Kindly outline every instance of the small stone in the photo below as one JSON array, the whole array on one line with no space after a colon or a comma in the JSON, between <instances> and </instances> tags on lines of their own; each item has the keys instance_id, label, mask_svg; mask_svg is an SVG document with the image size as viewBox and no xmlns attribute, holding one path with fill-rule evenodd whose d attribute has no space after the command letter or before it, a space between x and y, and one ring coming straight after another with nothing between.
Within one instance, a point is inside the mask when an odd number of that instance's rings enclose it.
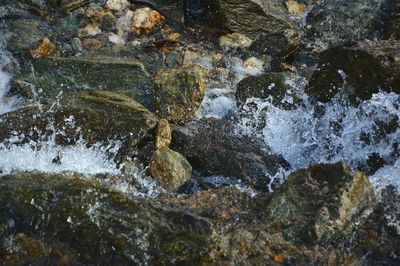
<instances>
[{"instance_id":1,"label":"small stone","mask_svg":"<svg viewBox=\"0 0 400 266\"><path fill-rule=\"evenodd\" d=\"M125 9L131 4L126 0L108 0L106 4L106 8L110 9L108 10L116 11Z\"/></svg>"},{"instance_id":2,"label":"small stone","mask_svg":"<svg viewBox=\"0 0 400 266\"><path fill-rule=\"evenodd\" d=\"M103 46L103 42L94 38L86 38L88 39L84 39L82 42L83 47L90 50L96 50L102 47Z\"/></svg>"},{"instance_id":3,"label":"small stone","mask_svg":"<svg viewBox=\"0 0 400 266\"><path fill-rule=\"evenodd\" d=\"M34 59L36 59L50 56L56 52L56 48L52 42L46 37L47 38L44 38L42 42L35 50L31 51L31 54Z\"/></svg>"},{"instance_id":4,"label":"small stone","mask_svg":"<svg viewBox=\"0 0 400 266\"><path fill-rule=\"evenodd\" d=\"M196 52L190 50L186 50L184 53L183 62L184 65L188 65L193 64L200 58L200 54Z\"/></svg>"},{"instance_id":5,"label":"small stone","mask_svg":"<svg viewBox=\"0 0 400 266\"><path fill-rule=\"evenodd\" d=\"M108 10L104 10L101 6L97 5L93 5L95 6L90 6L85 12L85 16L89 22L95 25L97 25L101 28L105 30L111 30L114 26L116 23L116 18L112 13L112 12Z\"/></svg>"},{"instance_id":6,"label":"small stone","mask_svg":"<svg viewBox=\"0 0 400 266\"><path fill-rule=\"evenodd\" d=\"M245 73L249 75L259 75L263 73L264 71L263 67L264 63L264 62L254 57L250 57L252 58L248 58L244 63Z\"/></svg>"},{"instance_id":7,"label":"small stone","mask_svg":"<svg viewBox=\"0 0 400 266\"><path fill-rule=\"evenodd\" d=\"M168 148L164 148L157 150L153 155L149 167L150 172L153 177L163 183L169 190L175 191L185 183L191 176L192 172L192 168L189 162L179 153L175 152Z\"/></svg>"},{"instance_id":8,"label":"small stone","mask_svg":"<svg viewBox=\"0 0 400 266\"><path fill-rule=\"evenodd\" d=\"M182 39L182 38L181 34L177 33L171 33L173 34L169 34L166 38L166 41L177 43L181 41Z\"/></svg>"},{"instance_id":9,"label":"small stone","mask_svg":"<svg viewBox=\"0 0 400 266\"><path fill-rule=\"evenodd\" d=\"M289 13L298 18L300 18L304 15L306 7L304 4L300 4L300 3L294 0L289 0L285 3L286 5L286 7Z\"/></svg>"},{"instance_id":10,"label":"small stone","mask_svg":"<svg viewBox=\"0 0 400 266\"><path fill-rule=\"evenodd\" d=\"M220 46L224 47L233 48L247 48L251 46L252 42L252 40L246 36L242 34L236 32L234 33L228 34L221 36L219 40Z\"/></svg>"},{"instance_id":11,"label":"small stone","mask_svg":"<svg viewBox=\"0 0 400 266\"><path fill-rule=\"evenodd\" d=\"M164 119L160 119L158 123L157 131L156 136L156 140L155 147L157 150L163 148L168 148L170 145L172 139L172 135L171 130L169 125L168 120Z\"/></svg>"},{"instance_id":12,"label":"small stone","mask_svg":"<svg viewBox=\"0 0 400 266\"><path fill-rule=\"evenodd\" d=\"M132 19L133 19L133 23L132 32L138 34L143 32L147 33L151 31L162 23L165 19L158 11L146 7L144 8L140 8L134 11Z\"/></svg>"}]
</instances>

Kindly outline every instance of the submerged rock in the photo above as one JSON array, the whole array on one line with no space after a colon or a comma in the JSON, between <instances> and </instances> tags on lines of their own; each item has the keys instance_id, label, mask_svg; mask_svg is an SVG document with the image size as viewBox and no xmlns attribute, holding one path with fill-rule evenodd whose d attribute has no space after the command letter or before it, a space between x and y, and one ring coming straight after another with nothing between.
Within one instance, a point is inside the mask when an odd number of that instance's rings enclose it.
<instances>
[{"instance_id":1,"label":"submerged rock","mask_svg":"<svg viewBox=\"0 0 400 266\"><path fill-rule=\"evenodd\" d=\"M98 182L76 175L59 175L26 173L0 177L0 251L0 257L3 263L10 264L20 263L27 264L57 264L62 263L78 265L89 264L116 264L121 265L145 263L150 265L161 264L204 262L207 257L207 249L212 230L207 220L183 211L159 206L150 199L133 197L109 189ZM29 256L25 256L23 252L29 252Z\"/></svg>"},{"instance_id":2,"label":"submerged rock","mask_svg":"<svg viewBox=\"0 0 400 266\"><path fill-rule=\"evenodd\" d=\"M183 124L190 122L201 103L205 95L206 87L206 71L198 65L188 65L178 68L159 69L154 79L155 85L153 88L153 102L158 115L163 118L165 118L172 123Z\"/></svg>"},{"instance_id":3,"label":"submerged rock","mask_svg":"<svg viewBox=\"0 0 400 266\"><path fill-rule=\"evenodd\" d=\"M4 142L16 133L20 136L17 142L11 142L11 144L21 144L31 141L45 140L54 135L56 144L63 145L74 145L81 137L90 145L99 143L106 147L109 145L117 145L117 161L124 160L127 156L131 156L135 155L137 146L156 126L158 119L138 102L124 95L103 91L92 91L90 92L82 92L69 95L58 103L45 106L41 108L33 107L26 107L0 116L1 121L0 138ZM121 144L119 148L117 142Z\"/></svg>"},{"instance_id":4,"label":"submerged rock","mask_svg":"<svg viewBox=\"0 0 400 266\"><path fill-rule=\"evenodd\" d=\"M33 73L28 75L23 75L14 79L22 95L30 97L36 97L42 101L50 101L55 99L60 92L66 93L85 90L101 89L106 90L123 93L132 97L147 107L151 109L151 101L149 88L152 82L151 78L144 66L140 61L113 57L94 56L92 57L51 57L38 59L33 62Z\"/></svg>"},{"instance_id":5,"label":"submerged rock","mask_svg":"<svg viewBox=\"0 0 400 266\"><path fill-rule=\"evenodd\" d=\"M156 139L155 146L156 149L167 148L170 146L172 138L172 135L171 130L169 125L168 120L164 119L160 119L158 123L156 135Z\"/></svg>"},{"instance_id":6,"label":"submerged rock","mask_svg":"<svg viewBox=\"0 0 400 266\"><path fill-rule=\"evenodd\" d=\"M91 2L91 0L61 0L60 3L60 5L63 11L65 12L69 12Z\"/></svg>"},{"instance_id":7,"label":"submerged rock","mask_svg":"<svg viewBox=\"0 0 400 266\"><path fill-rule=\"evenodd\" d=\"M287 168L288 164L282 157L269 152L269 150L261 140L245 138L234 134L234 126L227 121L214 119L205 119L191 124L183 128L178 129L174 131L173 136L172 148L182 154L191 164L194 170L199 171L202 176L219 175L240 179L250 186L260 190L267 191L271 180L270 177L275 175L280 167Z\"/></svg>"},{"instance_id":8,"label":"submerged rock","mask_svg":"<svg viewBox=\"0 0 400 266\"><path fill-rule=\"evenodd\" d=\"M34 59L42 58L43 57L47 57L55 53L56 52L56 48L52 42L47 38L44 38L42 42L36 49L31 51L31 54Z\"/></svg>"},{"instance_id":9,"label":"submerged rock","mask_svg":"<svg viewBox=\"0 0 400 266\"><path fill-rule=\"evenodd\" d=\"M182 155L167 148L163 148L156 150L150 160L149 170L152 176L166 186L169 190L175 191L181 187L192 175L192 168L190 164Z\"/></svg>"},{"instance_id":10,"label":"submerged rock","mask_svg":"<svg viewBox=\"0 0 400 266\"><path fill-rule=\"evenodd\" d=\"M222 36L219 38L219 42L220 46L230 48L248 48L252 44L252 40L244 35L239 33L230 33L232 34L227 34Z\"/></svg>"}]
</instances>

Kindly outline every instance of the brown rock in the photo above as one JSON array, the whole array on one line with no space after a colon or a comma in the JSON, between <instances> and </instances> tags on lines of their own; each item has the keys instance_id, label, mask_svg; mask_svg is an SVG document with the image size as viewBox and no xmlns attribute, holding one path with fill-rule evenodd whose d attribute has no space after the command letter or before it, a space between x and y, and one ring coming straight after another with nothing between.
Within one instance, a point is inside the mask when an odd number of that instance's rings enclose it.
<instances>
[{"instance_id":1,"label":"brown rock","mask_svg":"<svg viewBox=\"0 0 400 266\"><path fill-rule=\"evenodd\" d=\"M150 172L153 177L161 182L169 189L175 191L185 183L191 176L192 172L192 168L189 162L179 153L175 152L168 148L164 148L157 150L153 155L149 167Z\"/></svg>"},{"instance_id":2,"label":"brown rock","mask_svg":"<svg viewBox=\"0 0 400 266\"><path fill-rule=\"evenodd\" d=\"M36 59L50 56L56 52L56 48L52 42L46 37L47 38L44 38L42 42L36 49L31 51L31 54L34 59Z\"/></svg>"},{"instance_id":3,"label":"brown rock","mask_svg":"<svg viewBox=\"0 0 400 266\"><path fill-rule=\"evenodd\" d=\"M300 3L294 0L288 0L285 4L287 9L289 13L298 18L301 18L305 12L306 7L304 4L300 4Z\"/></svg>"},{"instance_id":4,"label":"brown rock","mask_svg":"<svg viewBox=\"0 0 400 266\"><path fill-rule=\"evenodd\" d=\"M164 119L160 119L158 123L156 138L155 148L158 149L164 148L168 148L170 145L172 139L172 135L171 130L169 125L168 120Z\"/></svg>"},{"instance_id":5,"label":"brown rock","mask_svg":"<svg viewBox=\"0 0 400 266\"><path fill-rule=\"evenodd\" d=\"M137 34L144 32L147 33L151 31L162 23L165 19L158 11L146 7L144 8L140 8L134 11L132 19L133 21L132 33L133 32Z\"/></svg>"},{"instance_id":6,"label":"brown rock","mask_svg":"<svg viewBox=\"0 0 400 266\"><path fill-rule=\"evenodd\" d=\"M179 33L171 33L173 34L169 34L166 38L166 41L172 42L176 42L176 43L181 41L182 37Z\"/></svg>"},{"instance_id":7,"label":"brown rock","mask_svg":"<svg viewBox=\"0 0 400 266\"><path fill-rule=\"evenodd\" d=\"M82 41L82 44L84 48L92 50L96 50L102 47L103 46L103 42L94 38L87 38Z\"/></svg>"}]
</instances>

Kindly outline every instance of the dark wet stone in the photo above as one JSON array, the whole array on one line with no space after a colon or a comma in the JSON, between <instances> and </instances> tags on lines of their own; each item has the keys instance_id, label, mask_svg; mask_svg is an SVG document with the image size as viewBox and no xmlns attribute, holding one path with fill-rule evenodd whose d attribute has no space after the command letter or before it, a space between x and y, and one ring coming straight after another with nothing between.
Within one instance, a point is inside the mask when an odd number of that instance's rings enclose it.
<instances>
[{"instance_id":1,"label":"dark wet stone","mask_svg":"<svg viewBox=\"0 0 400 266\"><path fill-rule=\"evenodd\" d=\"M182 154L191 164L194 170L199 171L203 176L218 175L240 179L246 184L257 189L267 191L270 179L267 175L274 176L280 167L287 168L288 164L282 157L268 152L269 150L261 140L245 138L235 135L233 126L228 121L213 119L204 119L174 131L173 136L172 148Z\"/></svg>"},{"instance_id":2,"label":"dark wet stone","mask_svg":"<svg viewBox=\"0 0 400 266\"><path fill-rule=\"evenodd\" d=\"M27 107L0 116L0 139L4 142L16 132L21 138L16 144L29 142L29 140L46 140L55 133L55 144L64 145L74 145L81 137L90 145L100 143L105 146L113 143L113 141L118 141L122 144L117 153L116 161L123 160L128 156L132 156L136 155L137 146L143 140L147 140L148 136L156 126L158 119L139 103L127 96L119 94L103 91L93 91L89 92L82 92L70 95L60 101L60 103L50 104L40 108L35 106Z\"/></svg>"},{"instance_id":3,"label":"dark wet stone","mask_svg":"<svg viewBox=\"0 0 400 266\"><path fill-rule=\"evenodd\" d=\"M45 263L56 264L64 262L81 265L116 264L120 265L135 264L146 262L151 265L180 263L205 262L211 231L210 223L205 219L180 210L159 206L149 199L131 197L112 190L95 181L77 175L25 174L6 175L0 178L0 227L5 229L0 231L0 257L3 263L13 264L17 262L27 264ZM10 239L16 236L15 242L6 243L6 239ZM18 252L12 249L19 244L20 248ZM30 251L29 257L23 254Z\"/></svg>"}]
</instances>

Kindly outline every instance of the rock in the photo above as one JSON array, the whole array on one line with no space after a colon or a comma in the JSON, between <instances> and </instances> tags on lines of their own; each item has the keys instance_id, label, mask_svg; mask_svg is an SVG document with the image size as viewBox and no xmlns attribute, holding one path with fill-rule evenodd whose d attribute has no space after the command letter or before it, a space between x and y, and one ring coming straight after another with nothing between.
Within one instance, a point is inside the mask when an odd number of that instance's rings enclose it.
<instances>
[{"instance_id":1,"label":"rock","mask_svg":"<svg viewBox=\"0 0 400 266\"><path fill-rule=\"evenodd\" d=\"M393 38L399 40L400 40L400 4L398 1L394 0L390 0L389 2L388 0L388 9L387 16L384 21L384 25L383 34L385 39L388 39Z\"/></svg>"},{"instance_id":2,"label":"rock","mask_svg":"<svg viewBox=\"0 0 400 266\"><path fill-rule=\"evenodd\" d=\"M3 263L14 265L19 261L28 264L67 264L72 265L93 264L124 265L145 263L150 265L179 263L186 264L196 261L207 261L208 248L212 231L210 223L205 219L176 208L161 207L151 199L124 194L111 189L95 180L72 174L61 174L57 175L24 173L0 177L0 206L8 206L0 209L0 248ZM29 256L24 256L23 251L30 251ZM18 253L13 253L18 248L17 243L21 245ZM12 222L12 228L8 227Z\"/></svg>"},{"instance_id":3,"label":"rock","mask_svg":"<svg viewBox=\"0 0 400 266\"><path fill-rule=\"evenodd\" d=\"M188 65L178 68L160 69L156 74L154 79L155 85L153 88L153 102L159 116L167 119L170 123L184 124L190 122L201 103L205 95L206 87L206 71L198 65Z\"/></svg>"},{"instance_id":4,"label":"rock","mask_svg":"<svg viewBox=\"0 0 400 266\"><path fill-rule=\"evenodd\" d=\"M255 57L251 57L245 60L243 65L245 74L250 75L259 75L263 73L264 71L264 67L263 69L264 62L259 59L258 59Z\"/></svg>"},{"instance_id":5,"label":"rock","mask_svg":"<svg viewBox=\"0 0 400 266\"><path fill-rule=\"evenodd\" d=\"M82 46L86 49L92 50L96 50L102 47L103 46L103 42L97 39L93 38L87 38L82 40Z\"/></svg>"},{"instance_id":6,"label":"rock","mask_svg":"<svg viewBox=\"0 0 400 266\"><path fill-rule=\"evenodd\" d=\"M19 50L26 50L31 48L46 37L51 35L51 29L47 23L43 21L32 19L21 19L10 22L8 27L12 30L12 34L7 44L7 48L12 52L16 52Z\"/></svg>"},{"instance_id":7,"label":"rock","mask_svg":"<svg viewBox=\"0 0 400 266\"><path fill-rule=\"evenodd\" d=\"M248 48L252 44L252 40L244 35L239 33L230 33L232 34L227 34L222 36L219 38L219 42L220 46L224 47L233 48Z\"/></svg>"},{"instance_id":8,"label":"rock","mask_svg":"<svg viewBox=\"0 0 400 266\"><path fill-rule=\"evenodd\" d=\"M200 176L220 175L240 179L250 186L259 190L268 191L268 187L271 180L269 177L274 176L280 167L285 168L289 167L288 163L280 156L270 153L263 141L256 139L251 139L244 137L240 137L234 133L234 126L227 121L210 118L195 122L183 128L178 129L173 132L172 148L183 155L190 163L194 170L198 171Z\"/></svg>"},{"instance_id":9,"label":"rock","mask_svg":"<svg viewBox=\"0 0 400 266\"><path fill-rule=\"evenodd\" d=\"M104 9L99 5L92 5L85 10L85 16L88 22L99 27L99 28L103 30L110 31L115 27L116 22L116 18L110 10Z\"/></svg>"},{"instance_id":10,"label":"rock","mask_svg":"<svg viewBox=\"0 0 400 266\"><path fill-rule=\"evenodd\" d=\"M184 13L183 2L185 1L179 0L141 0L140 2L146 3L151 5L151 6L162 14L162 15L181 23L185 22L184 21Z\"/></svg>"},{"instance_id":11,"label":"rock","mask_svg":"<svg viewBox=\"0 0 400 266\"><path fill-rule=\"evenodd\" d=\"M128 1L129 0L108 0L105 5L109 10L116 11L123 10L127 8L130 4Z\"/></svg>"},{"instance_id":12,"label":"rock","mask_svg":"<svg viewBox=\"0 0 400 266\"><path fill-rule=\"evenodd\" d=\"M192 168L190 164L182 155L167 148L162 148L155 151L150 161L149 170L152 176L166 186L169 190L175 191L181 187L192 175Z\"/></svg>"},{"instance_id":13,"label":"rock","mask_svg":"<svg viewBox=\"0 0 400 266\"><path fill-rule=\"evenodd\" d=\"M21 93L29 97L36 97L42 101L50 101L55 99L60 92L67 93L77 91L98 89L99 88L106 90L123 93L130 96L150 109L152 107L149 88L151 84L151 78L141 62L136 60L106 57L102 56L82 57L51 57L38 59L33 62L33 66L34 74L19 76L14 81L18 86Z\"/></svg>"},{"instance_id":14,"label":"rock","mask_svg":"<svg viewBox=\"0 0 400 266\"><path fill-rule=\"evenodd\" d=\"M271 56L275 58L283 58L287 57L295 52L298 48L300 43L299 36L295 31L291 30L286 30L286 31L274 33L265 33L261 34L254 40L252 44L249 48L252 51L256 52L261 55L264 54Z\"/></svg>"},{"instance_id":15,"label":"rock","mask_svg":"<svg viewBox=\"0 0 400 266\"><path fill-rule=\"evenodd\" d=\"M355 41L367 38L373 39L382 28L382 21L381 16L386 0L356 0L351 2L344 0L327 0L325 1L318 1L307 16L307 23L309 30L307 37L314 41L320 46L324 48L331 46L342 44L348 41Z\"/></svg>"},{"instance_id":16,"label":"rock","mask_svg":"<svg viewBox=\"0 0 400 266\"><path fill-rule=\"evenodd\" d=\"M143 32L148 33L161 24L165 19L158 11L146 7L144 8L140 8L134 11L133 14L133 18L132 16L133 23L132 32L138 34Z\"/></svg>"},{"instance_id":17,"label":"rock","mask_svg":"<svg viewBox=\"0 0 400 266\"><path fill-rule=\"evenodd\" d=\"M278 73L270 73L258 76L254 76L248 77L239 82L236 93L236 97L237 103L239 110L242 110L244 105L246 104L247 99L254 97L255 98L259 98L265 100L270 99L274 106L288 110L295 108L303 101L299 98L296 94L292 87L286 82L290 75L282 72Z\"/></svg>"},{"instance_id":18,"label":"rock","mask_svg":"<svg viewBox=\"0 0 400 266\"><path fill-rule=\"evenodd\" d=\"M285 2L286 7L289 13L293 15L295 17L299 19L304 15L306 8L306 6L305 5L298 2L294 0L289 0Z\"/></svg>"},{"instance_id":19,"label":"rock","mask_svg":"<svg viewBox=\"0 0 400 266\"><path fill-rule=\"evenodd\" d=\"M56 52L56 48L52 42L46 37L47 38L44 38L42 42L36 49L31 51L31 54L34 59L42 58L43 57L47 57L54 54Z\"/></svg>"},{"instance_id":20,"label":"rock","mask_svg":"<svg viewBox=\"0 0 400 266\"><path fill-rule=\"evenodd\" d=\"M22 144L32 140L36 142L40 139L50 138L54 133L54 141L59 145L74 145L81 137L89 145L93 145L96 143L105 147L109 145L114 146L116 141L121 143L120 147L116 147L116 161L124 160L127 157L136 155L138 145L155 129L158 119L144 107L139 103L125 95L104 91L92 91L88 92L81 92L68 95L57 104L49 104L39 109L36 107L25 107L9 113L4 114L0 117L1 121L0 139L4 142L16 133L22 137L15 144Z\"/></svg>"},{"instance_id":21,"label":"rock","mask_svg":"<svg viewBox=\"0 0 400 266\"><path fill-rule=\"evenodd\" d=\"M212 26L217 27L224 31L237 32L243 34L252 39L254 39L262 33L272 33L281 32L292 28L291 22L286 10L280 1L274 0L223 0L203 0L198 4L186 5L187 21L194 20L194 21L199 20L208 21Z\"/></svg>"},{"instance_id":22,"label":"rock","mask_svg":"<svg viewBox=\"0 0 400 266\"><path fill-rule=\"evenodd\" d=\"M90 0L61 0L60 3L60 5L63 11L65 12L69 12L82 6L90 3L92 1Z\"/></svg>"},{"instance_id":23,"label":"rock","mask_svg":"<svg viewBox=\"0 0 400 266\"><path fill-rule=\"evenodd\" d=\"M155 146L156 149L167 148L170 146L172 138L172 135L171 130L169 125L168 120L164 119L160 119L158 123L156 135L156 139Z\"/></svg>"},{"instance_id":24,"label":"rock","mask_svg":"<svg viewBox=\"0 0 400 266\"><path fill-rule=\"evenodd\" d=\"M168 36L166 36L165 40L172 43L177 43L181 41L182 39L182 38L181 34L177 33L173 33L169 34Z\"/></svg>"},{"instance_id":25,"label":"rock","mask_svg":"<svg viewBox=\"0 0 400 266\"><path fill-rule=\"evenodd\" d=\"M363 219L363 215L367 215L374 207L376 203L373 187L366 176L361 173L351 173L348 167L341 163L329 165L317 165L307 169L297 171L289 176L287 180L276 192L266 210L266 217L272 226L277 225L284 228L282 233L286 240L295 242L305 243L309 245L316 244L317 241L322 240L328 242L333 239L349 234Z\"/></svg>"},{"instance_id":26,"label":"rock","mask_svg":"<svg viewBox=\"0 0 400 266\"><path fill-rule=\"evenodd\" d=\"M343 46L327 49L320 54L317 69L312 76L305 91L316 100L322 102L327 102L337 95L348 98L351 103L355 104L362 100L370 99L373 94L382 90L389 91L400 92L400 86L398 85L400 69L399 64L394 62L394 57L399 44L391 44L387 42L381 42L377 43L371 42L367 42L352 46Z\"/></svg>"}]
</instances>

